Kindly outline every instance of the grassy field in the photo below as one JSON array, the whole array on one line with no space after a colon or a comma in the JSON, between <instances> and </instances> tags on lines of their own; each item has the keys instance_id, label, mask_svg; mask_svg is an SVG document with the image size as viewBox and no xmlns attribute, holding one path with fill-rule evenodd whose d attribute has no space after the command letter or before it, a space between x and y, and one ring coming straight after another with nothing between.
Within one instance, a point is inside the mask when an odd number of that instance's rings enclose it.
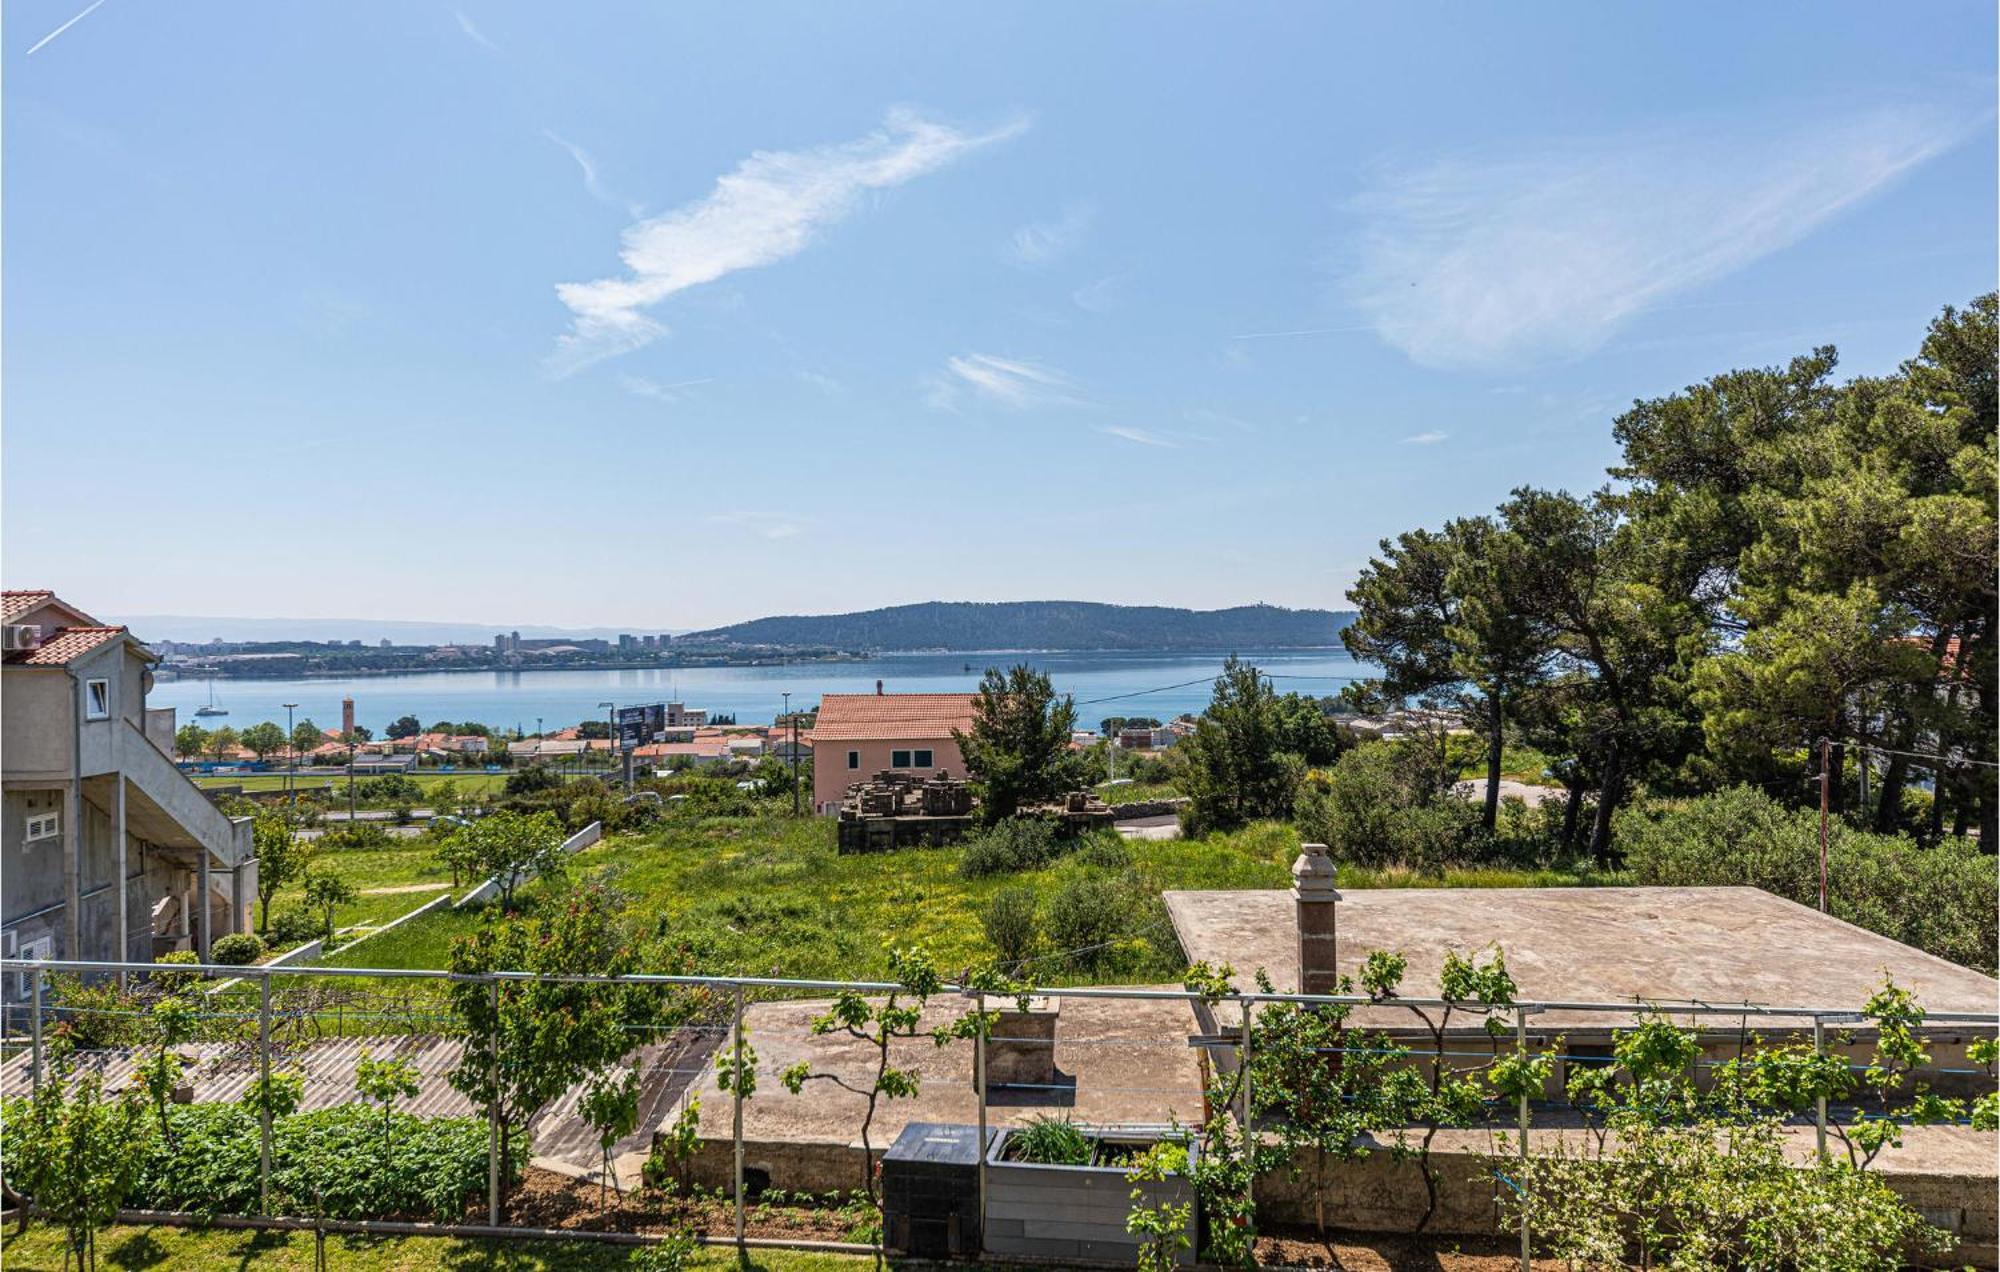
<instances>
[{"instance_id":1,"label":"grassy field","mask_svg":"<svg viewBox=\"0 0 2000 1272\"><path fill-rule=\"evenodd\" d=\"M401 841L391 848L326 850L315 854L312 868L326 870L348 881L358 894L354 901L335 909L336 929L357 925L378 926L399 916L450 889L451 872L435 862L434 848L426 839ZM295 882L281 889L273 898L272 912L291 902L303 900L303 883ZM423 891L386 891L433 884L442 886Z\"/></svg>"},{"instance_id":2,"label":"grassy field","mask_svg":"<svg viewBox=\"0 0 2000 1272\"><path fill-rule=\"evenodd\" d=\"M508 775L504 773L492 774L477 771L454 773L420 772L409 776L426 791L442 782L453 782L461 794L485 794L497 792L504 784ZM241 787L246 793L284 790L286 777L283 773L199 776L192 779L201 787ZM338 799L345 799L346 776L309 775L301 774L295 780L300 791L333 789Z\"/></svg>"},{"instance_id":3,"label":"grassy field","mask_svg":"<svg viewBox=\"0 0 2000 1272\"><path fill-rule=\"evenodd\" d=\"M1131 803L1178 797L1181 793L1173 783L1130 781L1114 785L1101 785L1095 789L1100 799L1114 806Z\"/></svg>"},{"instance_id":4,"label":"grassy field","mask_svg":"<svg viewBox=\"0 0 2000 1272\"><path fill-rule=\"evenodd\" d=\"M1510 744L1502 752L1502 778L1532 785L1560 786L1558 782L1546 772L1551 759L1534 748L1521 744ZM1483 751L1476 759L1469 761L1460 771L1461 779L1483 779L1486 775L1486 763Z\"/></svg>"},{"instance_id":5,"label":"grassy field","mask_svg":"<svg viewBox=\"0 0 2000 1272\"><path fill-rule=\"evenodd\" d=\"M1142 983L1178 978L1182 968L1157 897L1162 890L1286 887L1300 840L1292 826L1271 822L1201 839L1131 842L1126 865L1093 865L1072 856L1033 871L971 880L959 874L957 847L843 856L834 849L834 825L827 818L689 817L641 835L616 836L572 858L572 877L600 880L630 898L627 914L667 914L674 932L700 951L702 969L724 974L860 979L885 975L887 944L922 944L948 969L992 960L979 913L997 891L1017 884L1032 887L1044 899L1085 874L1117 880L1129 902L1131 945L1109 966L1086 968L1045 960L1028 973L1044 983L1087 981ZM474 912L443 911L423 917L328 963L376 967L443 967L452 938L476 930L482 919ZM1559 886L1583 881L1565 873L1480 869L1426 877L1407 872L1342 869L1341 887L1454 886L1458 887Z\"/></svg>"},{"instance_id":6,"label":"grassy field","mask_svg":"<svg viewBox=\"0 0 2000 1272\"><path fill-rule=\"evenodd\" d=\"M484 1272L610 1272L637 1267L639 1249L584 1241L482 1240L446 1237L378 1237L333 1234L326 1238L327 1266L346 1272ZM311 1233L222 1229L119 1226L100 1232L97 1241L100 1266L173 1272L202 1272L216 1268L257 1268L261 1272L306 1272L315 1267L315 1239ZM693 1267L767 1269L771 1272L828 1272L873 1266L867 1257L756 1249L741 1263L732 1247L703 1250ZM61 1229L39 1221L17 1237L10 1222L0 1243L0 1257L10 1272L56 1272L65 1267Z\"/></svg>"}]
</instances>

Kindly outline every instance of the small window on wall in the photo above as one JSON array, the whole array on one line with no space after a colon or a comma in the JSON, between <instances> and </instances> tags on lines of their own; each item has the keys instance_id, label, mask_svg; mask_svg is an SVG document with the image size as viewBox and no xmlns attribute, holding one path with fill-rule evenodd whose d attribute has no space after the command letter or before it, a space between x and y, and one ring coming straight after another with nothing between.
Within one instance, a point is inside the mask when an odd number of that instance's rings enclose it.
<instances>
[{"instance_id":1,"label":"small window on wall","mask_svg":"<svg viewBox=\"0 0 2000 1272\"><path fill-rule=\"evenodd\" d=\"M911 767L911 750L893 750L892 755L892 768L901 769Z\"/></svg>"},{"instance_id":2,"label":"small window on wall","mask_svg":"<svg viewBox=\"0 0 2000 1272\"><path fill-rule=\"evenodd\" d=\"M24 839L26 843L32 844L41 841L58 838L60 834L60 812L51 811L46 813L32 814L27 817Z\"/></svg>"},{"instance_id":3,"label":"small window on wall","mask_svg":"<svg viewBox=\"0 0 2000 1272\"><path fill-rule=\"evenodd\" d=\"M108 719L110 715L109 681L105 679L91 679L86 682L86 718L94 720Z\"/></svg>"},{"instance_id":4,"label":"small window on wall","mask_svg":"<svg viewBox=\"0 0 2000 1272\"><path fill-rule=\"evenodd\" d=\"M860 752L855 750L850 750L847 754L847 767L851 770L857 770L860 766Z\"/></svg>"},{"instance_id":5,"label":"small window on wall","mask_svg":"<svg viewBox=\"0 0 2000 1272\"><path fill-rule=\"evenodd\" d=\"M933 752L928 749L920 749L913 752L913 761L912 766L916 768L933 768Z\"/></svg>"}]
</instances>

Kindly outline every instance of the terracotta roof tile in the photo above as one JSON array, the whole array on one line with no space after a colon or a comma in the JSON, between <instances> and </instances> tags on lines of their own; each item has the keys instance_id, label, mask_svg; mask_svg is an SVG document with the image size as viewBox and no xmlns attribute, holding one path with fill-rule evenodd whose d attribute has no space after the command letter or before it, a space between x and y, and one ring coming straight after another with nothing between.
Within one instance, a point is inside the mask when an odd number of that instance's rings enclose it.
<instances>
[{"instance_id":1,"label":"terracotta roof tile","mask_svg":"<svg viewBox=\"0 0 2000 1272\"><path fill-rule=\"evenodd\" d=\"M128 630L124 627L92 626L59 628L48 634L41 645L33 650L8 652L5 657L6 665L29 666L62 666L110 641L124 637Z\"/></svg>"},{"instance_id":2,"label":"terracotta roof tile","mask_svg":"<svg viewBox=\"0 0 2000 1272\"><path fill-rule=\"evenodd\" d=\"M0 620L11 624L19 617L53 598L53 590L6 590L0 593Z\"/></svg>"},{"instance_id":3,"label":"terracotta roof tile","mask_svg":"<svg viewBox=\"0 0 2000 1272\"><path fill-rule=\"evenodd\" d=\"M954 729L968 732L972 726L976 695L961 693L912 694L823 694L818 717L809 734L811 740L845 741L914 739L921 740L950 738Z\"/></svg>"}]
</instances>

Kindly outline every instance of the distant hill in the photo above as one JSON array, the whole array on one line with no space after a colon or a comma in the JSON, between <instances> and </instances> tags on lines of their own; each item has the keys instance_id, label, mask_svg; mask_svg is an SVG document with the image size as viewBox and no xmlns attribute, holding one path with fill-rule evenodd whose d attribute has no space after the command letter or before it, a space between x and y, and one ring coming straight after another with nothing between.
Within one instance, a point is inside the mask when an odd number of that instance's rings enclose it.
<instances>
[{"instance_id":1,"label":"distant hill","mask_svg":"<svg viewBox=\"0 0 2000 1272\"><path fill-rule=\"evenodd\" d=\"M1257 605L1207 611L1066 601L991 602L931 602L834 615L769 617L685 635L676 642L890 651L1024 649L1103 650L1229 650L1337 646L1340 629L1354 617L1351 613Z\"/></svg>"},{"instance_id":2,"label":"distant hill","mask_svg":"<svg viewBox=\"0 0 2000 1272\"><path fill-rule=\"evenodd\" d=\"M675 632L647 626L570 628L530 623L505 624L442 620L438 621L336 618L282 618L98 613L101 620L128 626L143 640L203 643L213 639L236 642L363 640L370 644L385 637L398 644L487 644L500 632L516 630L526 639L578 638L583 637L611 639L620 633Z\"/></svg>"}]
</instances>

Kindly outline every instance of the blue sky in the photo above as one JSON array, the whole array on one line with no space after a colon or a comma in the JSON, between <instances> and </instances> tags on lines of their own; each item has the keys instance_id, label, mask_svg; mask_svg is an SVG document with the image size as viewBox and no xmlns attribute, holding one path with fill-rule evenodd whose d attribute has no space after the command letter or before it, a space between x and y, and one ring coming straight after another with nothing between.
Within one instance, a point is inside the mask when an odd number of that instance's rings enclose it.
<instances>
[{"instance_id":1,"label":"blue sky","mask_svg":"<svg viewBox=\"0 0 2000 1272\"><path fill-rule=\"evenodd\" d=\"M1379 537L1494 505L1516 484L1594 487L1613 456L1608 422L1625 402L1834 342L1849 373L1884 372L1912 351L1933 313L1995 283L1995 11L1976 2L1929 5L1919 22L1887 5L769 4L193 3L19 0L4 7L4 567L9 586L51 585L100 612L391 617L672 627L931 599L1071 598L1208 607L1257 601L1333 607Z\"/></svg>"}]
</instances>

